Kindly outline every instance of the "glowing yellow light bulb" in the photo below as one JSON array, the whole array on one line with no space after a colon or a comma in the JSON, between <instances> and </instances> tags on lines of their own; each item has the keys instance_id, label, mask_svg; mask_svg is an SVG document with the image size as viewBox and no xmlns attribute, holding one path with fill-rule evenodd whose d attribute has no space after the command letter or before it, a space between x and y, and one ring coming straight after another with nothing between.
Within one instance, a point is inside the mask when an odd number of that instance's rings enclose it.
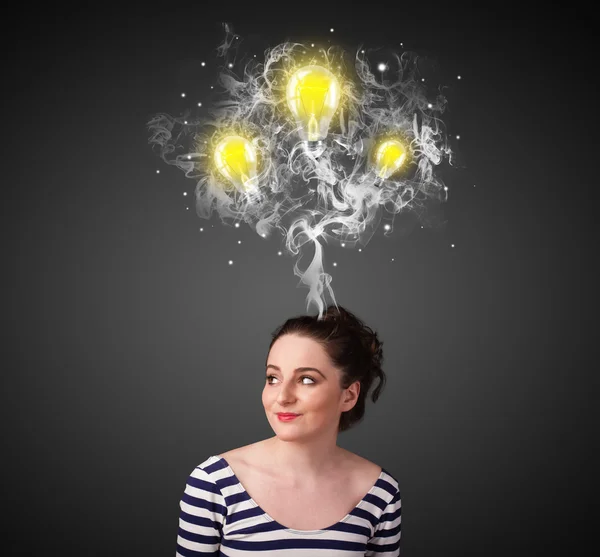
<instances>
[{"instance_id":1,"label":"glowing yellow light bulb","mask_svg":"<svg viewBox=\"0 0 600 557\"><path fill-rule=\"evenodd\" d=\"M406 150L403 144L399 140L392 139L383 141L376 149L374 159L374 165L378 176L383 179L387 179L402 166L406 159Z\"/></svg>"},{"instance_id":2,"label":"glowing yellow light bulb","mask_svg":"<svg viewBox=\"0 0 600 557\"><path fill-rule=\"evenodd\" d=\"M252 143L243 137L235 135L225 137L220 141L215 150L214 159L217 168L222 175L228 180L239 190L247 191L255 187L257 171L257 160L256 151Z\"/></svg>"},{"instance_id":3,"label":"glowing yellow light bulb","mask_svg":"<svg viewBox=\"0 0 600 557\"><path fill-rule=\"evenodd\" d=\"M327 135L331 120L338 106L340 98L340 88L337 79L334 74L327 69L317 65L310 65L301 68L293 73L287 85L286 94L287 103L300 128L300 134L303 141L314 142L323 140Z\"/></svg>"}]
</instances>

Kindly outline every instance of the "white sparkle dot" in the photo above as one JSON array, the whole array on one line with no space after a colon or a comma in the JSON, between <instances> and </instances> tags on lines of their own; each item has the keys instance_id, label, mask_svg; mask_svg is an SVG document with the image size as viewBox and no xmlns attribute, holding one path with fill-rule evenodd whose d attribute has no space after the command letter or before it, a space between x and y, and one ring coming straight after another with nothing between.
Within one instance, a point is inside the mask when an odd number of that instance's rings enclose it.
<instances>
[{"instance_id":1,"label":"white sparkle dot","mask_svg":"<svg viewBox=\"0 0 600 557\"><path fill-rule=\"evenodd\" d=\"M184 192L183 195L186 196L187 196L187 192Z\"/></svg>"},{"instance_id":2,"label":"white sparkle dot","mask_svg":"<svg viewBox=\"0 0 600 557\"><path fill-rule=\"evenodd\" d=\"M456 139L460 139L460 135L458 135L457 134Z\"/></svg>"},{"instance_id":3,"label":"white sparkle dot","mask_svg":"<svg viewBox=\"0 0 600 557\"><path fill-rule=\"evenodd\" d=\"M189 155L187 156L188 160L191 160L191 155Z\"/></svg>"},{"instance_id":4,"label":"white sparkle dot","mask_svg":"<svg viewBox=\"0 0 600 557\"><path fill-rule=\"evenodd\" d=\"M201 233L203 230L203 228L200 228Z\"/></svg>"},{"instance_id":5,"label":"white sparkle dot","mask_svg":"<svg viewBox=\"0 0 600 557\"><path fill-rule=\"evenodd\" d=\"M240 224L239 226L239 223L235 223L235 227L238 228L239 228Z\"/></svg>"},{"instance_id":6,"label":"white sparkle dot","mask_svg":"<svg viewBox=\"0 0 600 557\"><path fill-rule=\"evenodd\" d=\"M228 265L230 265L234 264L233 263L232 259L231 261L230 259L228 263L230 264Z\"/></svg>"},{"instance_id":7,"label":"white sparkle dot","mask_svg":"<svg viewBox=\"0 0 600 557\"><path fill-rule=\"evenodd\" d=\"M314 43L311 43L311 47L314 47Z\"/></svg>"},{"instance_id":8,"label":"white sparkle dot","mask_svg":"<svg viewBox=\"0 0 600 557\"><path fill-rule=\"evenodd\" d=\"M267 236L263 233L262 236L263 238Z\"/></svg>"},{"instance_id":9,"label":"white sparkle dot","mask_svg":"<svg viewBox=\"0 0 600 557\"><path fill-rule=\"evenodd\" d=\"M385 224L384 227L385 230L390 230L390 228L391 228L389 224Z\"/></svg>"},{"instance_id":10,"label":"white sparkle dot","mask_svg":"<svg viewBox=\"0 0 600 557\"><path fill-rule=\"evenodd\" d=\"M476 187L476 185L473 185L473 187Z\"/></svg>"},{"instance_id":11,"label":"white sparkle dot","mask_svg":"<svg viewBox=\"0 0 600 557\"><path fill-rule=\"evenodd\" d=\"M341 246L344 247L345 247L345 243L342 243Z\"/></svg>"},{"instance_id":12,"label":"white sparkle dot","mask_svg":"<svg viewBox=\"0 0 600 557\"><path fill-rule=\"evenodd\" d=\"M421 226L421 229L425 228L423 227L425 226Z\"/></svg>"},{"instance_id":13,"label":"white sparkle dot","mask_svg":"<svg viewBox=\"0 0 600 557\"><path fill-rule=\"evenodd\" d=\"M396 259L392 258L392 262Z\"/></svg>"},{"instance_id":14,"label":"white sparkle dot","mask_svg":"<svg viewBox=\"0 0 600 557\"><path fill-rule=\"evenodd\" d=\"M427 106L431 109L433 106L430 102Z\"/></svg>"},{"instance_id":15,"label":"white sparkle dot","mask_svg":"<svg viewBox=\"0 0 600 557\"><path fill-rule=\"evenodd\" d=\"M201 66L205 67L204 66L206 65L205 62L201 62Z\"/></svg>"},{"instance_id":16,"label":"white sparkle dot","mask_svg":"<svg viewBox=\"0 0 600 557\"><path fill-rule=\"evenodd\" d=\"M238 240L238 244L241 244L241 242L242 241Z\"/></svg>"},{"instance_id":17,"label":"white sparkle dot","mask_svg":"<svg viewBox=\"0 0 600 557\"><path fill-rule=\"evenodd\" d=\"M254 54L254 57L256 57L256 54Z\"/></svg>"},{"instance_id":18,"label":"white sparkle dot","mask_svg":"<svg viewBox=\"0 0 600 557\"><path fill-rule=\"evenodd\" d=\"M184 124L186 124L187 126L188 123L186 119L184 122Z\"/></svg>"},{"instance_id":19,"label":"white sparkle dot","mask_svg":"<svg viewBox=\"0 0 600 557\"><path fill-rule=\"evenodd\" d=\"M189 207L186 207L186 210L189 210Z\"/></svg>"},{"instance_id":20,"label":"white sparkle dot","mask_svg":"<svg viewBox=\"0 0 600 557\"><path fill-rule=\"evenodd\" d=\"M198 106L201 107L202 105L201 101L200 103L199 101Z\"/></svg>"},{"instance_id":21,"label":"white sparkle dot","mask_svg":"<svg viewBox=\"0 0 600 557\"><path fill-rule=\"evenodd\" d=\"M403 43L401 41L400 46L403 46Z\"/></svg>"},{"instance_id":22,"label":"white sparkle dot","mask_svg":"<svg viewBox=\"0 0 600 557\"><path fill-rule=\"evenodd\" d=\"M210 89L213 89L215 87L211 86L210 85Z\"/></svg>"},{"instance_id":23,"label":"white sparkle dot","mask_svg":"<svg viewBox=\"0 0 600 557\"><path fill-rule=\"evenodd\" d=\"M456 246L453 244L451 244L451 247L453 248Z\"/></svg>"},{"instance_id":24,"label":"white sparkle dot","mask_svg":"<svg viewBox=\"0 0 600 557\"><path fill-rule=\"evenodd\" d=\"M280 251L278 251L278 256L281 256L282 254L282 252Z\"/></svg>"},{"instance_id":25,"label":"white sparkle dot","mask_svg":"<svg viewBox=\"0 0 600 557\"><path fill-rule=\"evenodd\" d=\"M444 190L447 191L448 191L448 187L446 186L444 186Z\"/></svg>"},{"instance_id":26,"label":"white sparkle dot","mask_svg":"<svg viewBox=\"0 0 600 557\"><path fill-rule=\"evenodd\" d=\"M332 28L331 27L330 32L334 32L334 28Z\"/></svg>"},{"instance_id":27,"label":"white sparkle dot","mask_svg":"<svg viewBox=\"0 0 600 557\"><path fill-rule=\"evenodd\" d=\"M461 79L461 76L459 75L458 74L457 79Z\"/></svg>"},{"instance_id":28,"label":"white sparkle dot","mask_svg":"<svg viewBox=\"0 0 600 557\"><path fill-rule=\"evenodd\" d=\"M185 93L181 93L181 97L185 97L187 95Z\"/></svg>"},{"instance_id":29,"label":"white sparkle dot","mask_svg":"<svg viewBox=\"0 0 600 557\"><path fill-rule=\"evenodd\" d=\"M156 170L157 175L159 172L160 174L160 170Z\"/></svg>"},{"instance_id":30,"label":"white sparkle dot","mask_svg":"<svg viewBox=\"0 0 600 557\"><path fill-rule=\"evenodd\" d=\"M379 71L383 72L384 71L386 70L386 65L384 63L380 63L378 66Z\"/></svg>"},{"instance_id":31,"label":"white sparkle dot","mask_svg":"<svg viewBox=\"0 0 600 557\"><path fill-rule=\"evenodd\" d=\"M334 262L333 265L335 268L337 266L337 262Z\"/></svg>"},{"instance_id":32,"label":"white sparkle dot","mask_svg":"<svg viewBox=\"0 0 600 557\"><path fill-rule=\"evenodd\" d=\"M364 50L360 50L362 51L360 52L364 54L365 51Z\"/></svg>"},{"instance_id":33,"label":"white sparkle dot","mask_svg":"<svg viewBox=\"0 0 600 557\"><path fill-rule=\"evenodd\" d=\"M232 62L231 64L230 62L228 65L229 68L232 68L233 66Z\"/></svg>"},{"instance_id":34,"label":"white sparkle dot","mask_svg":"<svg viewBox=\"0 0 600 557\"><path fill-rule=\"evenodd\" d=\"M360 249L357 251L362 252L362 248L358 248Z\"/></svg>"},{"instance_id":35,"label":"white sparkle dot","mask_svg":"<svg viewBox=\"0 0 600 557\"><path fill-rule=\"evenodd\" d=\"M424 78L421 79L423 83L425 80L425 78Z\"/></svg>"}]
</instances>

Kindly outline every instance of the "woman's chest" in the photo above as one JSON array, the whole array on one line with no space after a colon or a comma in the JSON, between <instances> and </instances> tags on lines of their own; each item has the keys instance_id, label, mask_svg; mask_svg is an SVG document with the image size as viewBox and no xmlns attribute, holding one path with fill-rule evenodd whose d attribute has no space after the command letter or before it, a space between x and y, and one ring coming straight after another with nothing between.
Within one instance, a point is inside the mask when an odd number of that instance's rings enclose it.
<instances>
[{"instance_id":1,"label":"woman's chest","mask_svg":"<svg viewBox=\"0 0 600 557\"><path fill-rule=\"evenodd\" d=\"M242 462L230 456L227 460L239 481L249 495L259 507L273 519L287 528L299 530L317 530L324 529L337 523L347 516L360 502L376 481L377 475L371 478L374 474L347 474L343 477L332 479L312 488L291 488Z\"/></svg>"},{"instance_id":2,"label":"woman's chest","mask_svg":"<svg viewBox=\"0 0 600 557\"><path fill-rule=\"evenodd\" d=\"M299 530L320 530L336 524L350 513L362 499L362 495L356 495L352 489L340 489L333 486L324 487L317 491L310 491L285 488L256 478L251 480L247 476L245 481L240 479L250 496L264 512L276 521L287 528Z\"/></svg>"}]
</instances>

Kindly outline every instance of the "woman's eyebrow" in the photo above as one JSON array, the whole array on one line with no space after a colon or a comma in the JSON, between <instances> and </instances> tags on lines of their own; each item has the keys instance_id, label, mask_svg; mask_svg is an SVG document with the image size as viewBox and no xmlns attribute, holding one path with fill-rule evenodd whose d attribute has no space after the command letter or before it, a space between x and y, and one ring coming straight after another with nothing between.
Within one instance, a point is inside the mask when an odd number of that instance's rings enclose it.
<instances>
[{"instance_id":1,"label":"woman's eyebrow","mask_svg":"<svg viewBox=\"0 0 600 557\"><path fill-rule=\"evenodd\" d=\"M326 379L325 375L319 370L317 368L309 367L299 367L294 370L294 373L296 373L308 371L315 371L325 378ZM269 364L266 366L268 370L268 368L271 367L277 370L277 371L281 371L281 369L277 366L273 364Z\"/></svg>"}]
</instances>

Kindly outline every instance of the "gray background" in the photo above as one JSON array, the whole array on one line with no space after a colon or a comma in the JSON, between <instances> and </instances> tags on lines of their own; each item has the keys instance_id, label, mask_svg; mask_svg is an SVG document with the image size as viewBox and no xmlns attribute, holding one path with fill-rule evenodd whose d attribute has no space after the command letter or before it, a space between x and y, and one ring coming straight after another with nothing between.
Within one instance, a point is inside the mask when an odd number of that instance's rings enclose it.
<instances>
[{"instance_id":1,"label":"gray background","mask_svg":"<svg viewBox=\"0 0 600 557\"><path fill-rule=\"evenodd\" d=\"M435 230L413 227L384 238L381 227L361 253L325 245L325 264L338 302L377 330L383 342L388 383L378 404L368 403L364 423L339 437L339 444L385 467L399 480L403 501L402 554L408 557L439 555L532 555L577 545L576 527L585 521L583 427L592 396L584 376L589 283L578 237L588 226L580 216L591 186L561 164L569 139L578 133L580 113L558 107L584 82L568 52L575 48L567 19L549 21L542 34L533 18L511 20L457 10L443 18L414 9L398 21L331 16L322 24L254 16L211 15L198 6L184 11L71 12L66 16L33 13L11 23L5 130L4 204L5 368L3 373L5 517L3 542L9 555L146 556L174 555L180 498L191 469L210 456L272 435L260 400L270 333L287 318L306 312L306 289L298 287L291 256L279 256L280 238L265 241L243 225L238 229L196 217L192 203L194 182L160 161L147 145L146 121L157 112L180 113L208 91L213 75L200 79L191 69L199 59L209 58L222 37L219 21L228 19L239 34L271 46L284 39L325 35L333 25L340 40L392 48L399 43L436 58L452 87L447 121L452 134L462 135L458 147L465 169L444 172L451 199L441 208L446 225ZM552 30L565 31L559 45Z\"/></svg>"}]
</instances>

